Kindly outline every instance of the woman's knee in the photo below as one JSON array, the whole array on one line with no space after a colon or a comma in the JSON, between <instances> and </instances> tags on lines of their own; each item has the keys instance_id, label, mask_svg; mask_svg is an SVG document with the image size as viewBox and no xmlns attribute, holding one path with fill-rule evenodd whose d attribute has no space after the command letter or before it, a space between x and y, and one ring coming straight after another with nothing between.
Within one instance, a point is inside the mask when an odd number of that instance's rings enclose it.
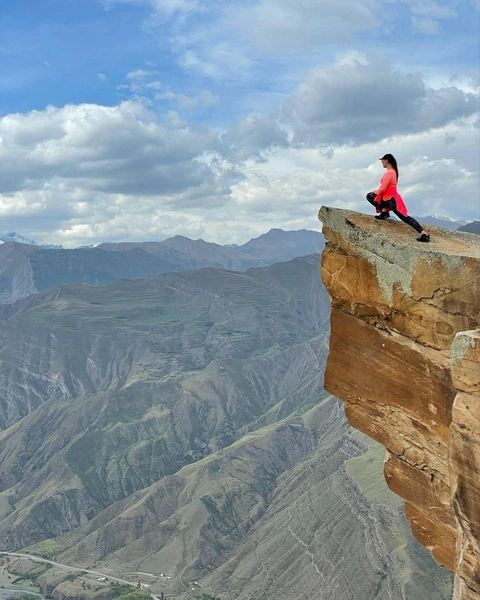
<instances>
[{"instance_id":1,"label":"woman's knee","mask_svg":"<svg viewBox=\"0 0 480 600\"><path fill-rule=\"evenodd\" d=\"M376 194L372 192L371 192L366 195L366 197L367 201L371 202L375 200Z\"/></svg>"}]
</instances>

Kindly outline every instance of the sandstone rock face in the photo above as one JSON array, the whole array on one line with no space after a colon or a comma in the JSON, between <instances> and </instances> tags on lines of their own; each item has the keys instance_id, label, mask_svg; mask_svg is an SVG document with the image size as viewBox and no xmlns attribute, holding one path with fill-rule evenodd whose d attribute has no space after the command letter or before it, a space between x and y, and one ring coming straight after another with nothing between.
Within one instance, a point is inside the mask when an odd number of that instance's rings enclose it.
<instances>
[{"instance_id":1,"label":"sandstone rock face","mask_svg":"<svg viewBox=\"0 0 480 600\"><path fill-rule=\"evenodd\" d=\"M388 448L384 471L389 487L405 499L406 513L415 536L429 549L440 564L455 572L454 600L480 598L480 329L480 239L472 234L430 227L432 241L428 244L416 243L414 231L403 223L391 221L379 223L370 216L322 206L319 213L327 243L322 258L322 278L331 298L331 338L325 378L325 388L344 402L349 423Z\"/></svg>"},{"instance_id":2,"label":"sandstone rock face","mask_svg":"<svg viewBox=\"0 0 480 600\"><path fill-rule=\"evenodd\" d=\"M449 450L449 466L452 503L459 525L457 544L456 576L454 598L471 599L480 597L480 331L466 331L456 335L451 347L452 378L455 387L459 390L454 402L450 429Z\"/></svg>"}]
</instances>

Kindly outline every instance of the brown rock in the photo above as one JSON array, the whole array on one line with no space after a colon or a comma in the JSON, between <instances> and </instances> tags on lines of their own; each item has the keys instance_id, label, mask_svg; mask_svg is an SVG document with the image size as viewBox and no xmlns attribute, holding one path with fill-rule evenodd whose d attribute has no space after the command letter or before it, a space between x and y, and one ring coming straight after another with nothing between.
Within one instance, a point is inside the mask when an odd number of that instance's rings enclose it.
<instances>
[{"instance_id":1,"label":"brown rock","mask_svg":"<svg viewBox=\"0 0 480 600\"><path fill-rule=\"evenodd\" d=\"M456 533L430 517L415 506L409 502L405 502L405 507L406 515L410 522L413 534L432 554L439 564L453 571L455 566L455 549Z\"/></svg>"},{"instance_id":2,"label":"brown rock","mask_svg":"<svg viewBox=\"0 0 480 600\"><path fill-rule=\"evenodd\" d=\"M385 476L390 488L405 499L406 512L415 535L432 553L439 563L456 572L454 600L480 599L480 331L475 331L480 325L480 240L477 236L431 227L432 242L428 244L416 243L411 229L399 222L377 223L371 216L323 207L319 213L328 242L322 256L322 278L331 297L332 308L330 349L325 376L325 388L344 401L348 420L354 426L384 444L389 451L385 465Z\"/></svg>"},{"instance_id":3,"label":"brown rock","mask_svg":"<svg viewBox=\"0 0 480 600\"><path fill-rule=\"evenodd\" d=\"M480 331L466 331L456 335L451 349L452 376L457 388L461 390L456 396L452 410L452 423L450 427L449 456L449 473L453 508L457 517L458 529L456 575L454 594L454 600L471 600L480 598L480 342Z\"/></svg>"},{"instance_id":4,"label":"brown rock","mask_svg":"<svg viewBox=\"0 0 480 600\"><path fill-rule=\"evenodd\" d=\"M456 521L451 502L450 486L427 470L415 467L388 452L384 468L385 478L391 490L402 497L438 523L438 527L446 527L449 531L448 535L453 535L456 539Z\"/></svg>"},{"instance_id":5,"label":"brown rock","mask_svg":"<svg viewBox=\"0 0 480 600\"><path fill-rule=\"evenodd\" d=\"M443 440L448 440L448 430L451 420L451 409L456 392L451 380L449 359L446 355L422 346L395 332L387 332L332 307L330 349L325 378L332 390L345 401L369 400L377 404L401 409L426 430L432 431Z\"/></svg>"},{"instance_id":6,"label":"brown rock","mask_svg":"<svg viewBox=\"0 0 480 600\"><path fill-rule=\"evenodd\" d=\"M331 295L334 306L342 305L350 314L369 320L375 325L398 330L408 337L438 349L448 350L456 332L480 327L480 272L479 268L480 250L478 236L432 227L432 242L428 244L416 243L410 228L399 222L378 223L369 216L322 206L319 215L324 224L323 232L329 242L324 250L322 260L322 278Z\"/></svg>"},{"instance_id":7,"label":"brown rock","mask_svg":"<svg viewBox=\"0 0 480 600\"><path fill-rule=\"evenodd\" d=\"M471 393L480 392L480 331L463 331L456 334L450 349L452 375L453 383L458 390Z\"/></svg>"}]
</instances>

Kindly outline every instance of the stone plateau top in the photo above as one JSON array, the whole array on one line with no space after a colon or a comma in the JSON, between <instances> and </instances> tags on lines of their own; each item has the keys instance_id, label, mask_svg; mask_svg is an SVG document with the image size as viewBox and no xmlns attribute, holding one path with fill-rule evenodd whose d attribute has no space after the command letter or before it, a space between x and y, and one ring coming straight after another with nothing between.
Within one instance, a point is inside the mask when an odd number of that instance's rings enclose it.
<instances>
[{"instance_id":1,"label":"stone plateau top","mask_svg":"<svg viewBox=\"0 0 480 600\"><path fill-rule=\"evenodd\" d=\"M432 553L439 563L455 572L454 600L480 599L480 236L429 226L431 243L416 242L416 231L404 224L393 220L380 222L367 215L322 206L319 213L327 243L322 256L322 278L331 298L331 338L325 378L325 388L344 402L348 420L355 427L383 444L387 450L384 473L390 488L405 499L406 513L415 535Z\"/></svg>"}]
</instances>

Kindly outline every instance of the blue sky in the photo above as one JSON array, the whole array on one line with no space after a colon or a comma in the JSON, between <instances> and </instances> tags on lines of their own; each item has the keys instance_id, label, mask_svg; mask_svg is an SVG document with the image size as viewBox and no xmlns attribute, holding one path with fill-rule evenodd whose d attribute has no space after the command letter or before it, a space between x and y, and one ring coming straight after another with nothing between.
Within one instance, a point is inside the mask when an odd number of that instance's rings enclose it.
<instances>
[{"instance_id":1,"label":"blue sky","mask_svg":"<svg viewBox=\"0 0 480 600\"><path fill-rule=\"evenodd\" d=\"M274 227L320 229L316 214L321 203L370 213L364 194L375 188L383 172L377 157L392 151L400 165L399 189L413 215L442 214L465 220L480 219L479 164L479 101L480 21L478 0L383 0L254 0L246 1L156 0L18 0L3 5L0 12L1 93L0 116L0 231L14 230L38 241L73 246L111 240L161 239L176 234L223 243L241 243Z\"/></svg>"}]
</instances>

